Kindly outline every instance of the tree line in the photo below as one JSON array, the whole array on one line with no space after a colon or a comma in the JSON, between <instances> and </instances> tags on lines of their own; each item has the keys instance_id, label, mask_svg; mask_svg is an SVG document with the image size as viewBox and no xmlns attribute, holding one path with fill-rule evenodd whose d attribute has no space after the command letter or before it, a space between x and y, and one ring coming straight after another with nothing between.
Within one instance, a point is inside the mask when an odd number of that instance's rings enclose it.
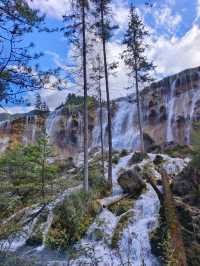
<instances>
[{"instance_id":1,"label":"tree line","mask_svg":"<svg viewBox=\"0 0 200 266\"><path fill-rule=\"evenodd\" d=\"M108 181L111 188L112 186L112 120L110 94L110 69L116 69L117 63L108 62L108 52L107 45L111 38L114 30L119 26L114 24L113 14L111 6L114 1L108 0L77 0L71 2L71 8L69 14L63 17L65 24L62 30L76 50L82 52L76 58L81 65L80 72L82 77L84 96L84 107L83 109L84 119L84 189L88 192L88 109L87 102L88 92L93 81L99 96L100 107L101 143L102 160L104 163L104 148L102 132L102 93L101 88L103 79L106 93L106 100L107 118L108 124L107 128L108 134ZM148 61L145 55L147 46L146 41L149 34L137 12L135 7L132 3L130 7L128 27L124 35L123 43L126 47L122 54L121 58L129 68L129 75L132 81L132 89L136 91L136 95L138 115L138 123L140 134L141 152L145 152L143 136L139 83L144 83L151 80L149 73L154 67L152 63ZM91 61L93 66L92 71L90 67Z\"/></svg>"},{"instance_id":2,"label":"tree line","mask_svg":"<svg viewBox=\"0 0 200 266\"><path fill-rule=\"evenodd\" d=\"M109 62L108 57L108 44L118 26L113 19L114 15L111 7L114 1L110 0L70 0L70 8L66 15L63 16L63 26L59 29L71 44L73 55L73 59L76 64L76 70L73 69L70 73L71 77L75 84L81 85L83 89L84 101L83 99L84 141L83 147L84 155L84 187L85 191L89 191L88 178L88 99L89 91L92 87L97 93L99 102L101 131L101 148L103 167L104 169L104 150L102 122L103 118L102 107L102 86L105 87L107 116L108 150L108 182L112 188L112 119L110 93L110 75L117 67L117 62ZM52 32L44 25L44 17L40 16L39 12L30 8L25 0L2 0L0 4L0 44L1 48L0 63L0 97L1 101L15 101L23 99L16 97L26 92L42 89L49 80L53 72L49 71L44 72L40 71L38 65L33 66L33 62L39 58L43 54L31 54L32 44L24 48L22 41L25 35L36 29L40 31ZM138 14L136 7L131 3L128 20L128 26L122 42L125 48L121 56L121 58L128 67L133 91L136 91L136 95L138 115L138 125L140 133L141 152L145 151L143 136L141 106L139 85L151 80L149 73L153 68L152 62L148 62L146 55L146 40L149 34L145 28L143 21ZM39 94L36 94L36 109L48 110L46 103L42 103ZM58 78L54 85L59 89L60 79Z\"/></svg>"}]
</instances>

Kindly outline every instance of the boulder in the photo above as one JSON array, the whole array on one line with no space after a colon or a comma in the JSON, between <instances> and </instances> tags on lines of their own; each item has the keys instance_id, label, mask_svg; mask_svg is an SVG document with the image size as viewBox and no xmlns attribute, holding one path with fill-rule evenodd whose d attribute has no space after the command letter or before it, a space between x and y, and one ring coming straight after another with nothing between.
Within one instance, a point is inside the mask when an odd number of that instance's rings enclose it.
<instances>
[{"instance_id":1,"label":"boulder","mask_svg":"<svg viewBox=\"0 0 200 266\"><path fill-rule=\"evenodd\" d=\"M135 152L130 159L128 163L129 167L130 166L134 164L140 163L141 162L145 159L148 159L148 155L146 153L136 152Z\"/></svg>"},{"instance_id":2,"label":"boulder","mask_svg":"<svg viewBox=\"0 0 200 266\"><path fill-rule=\"evenodd\" d=\"M155 165L160 165L164 160L162 156L160 155L156 155L156 156L153 162Z\"/></svg>"},{"instance_id":3,"label":"boulder","mask_svg":"<svg viewBox=\"0 0 200 266\"><path fill-rule=\"evenodd\" d=\"M145 187L145 183L135 170L124 170L120 175L118 179L118 182L122 188L125 193L136 194L140 193Z\"/></svg>"},{"instance_id":4,"label":"boulder","mask_svg":"<svg viewBox=\"0 0 200 266\"><path fill-rule=\"evenodd\" d=\"M197 171L190 165L184 169L181 173L174 178L173 183L173 193L178 196L180 196L183 198L184 202L191 204L195 206L200 206L199 188L200 186L200 175L199 171Z\"/></svg>"}]
</instances>

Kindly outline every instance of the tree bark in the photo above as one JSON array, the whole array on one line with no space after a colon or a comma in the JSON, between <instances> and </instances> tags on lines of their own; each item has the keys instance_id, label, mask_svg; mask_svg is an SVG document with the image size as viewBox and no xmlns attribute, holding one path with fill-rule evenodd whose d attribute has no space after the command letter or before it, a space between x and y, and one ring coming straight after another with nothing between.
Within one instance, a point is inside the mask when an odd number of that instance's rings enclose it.
<instances>
[{"instance_id":1,"label":"tree bark","mask_svg":"<svg viewBox=\"0 0 200 266\"><path fill-rule=\"evenodd\" d=\"M187 262L184 244L183 241L181 229L181 226L177 217L175 205L173 197L170 186L169 178L165 171L162 171L162 180L164 192L164 203L163 201L164 207L165 216L167 223L170 236L170 240L171 244L170 249L170 258L171 264L169 265L176 266L187 266Z\"/></svg>"},{"instance_id":2,"label":"tree bark","mask_svg":"<svg viewBox=\"0 0 200 266\"><path fill-rule=\"evenodd\" d=\"M41 190L42 194L43 204L45 204L45 161L46 145L44 140L43 147L43 152L42 167L42 181L41 179L42 183L42 189L41 187L42 192Z\"/></svg>"},{"instance_id":3,"label":"tree bark","mask_svg":"<svg viewBox=\"0 0 200 266\"><path fill-rule=\"evenodd\" d=\"M86 36L85 17L85 4L83 0L82 2L82 7L81 5L82 11L82 39L83 55L82 53L83 59L83 63L82 61L83 67L83 75L84 87L83 85L84 91L84 188L85 192L88 192L89 188L88 181L88 115L87 96L87 60L86 55L87 57L86 44Z\"/></svg>"},{"instance_id":4,"label":"tree bark","mask_svg":"<svg viewBox=\"0 0 200 266\"><path fill-rule=\"evenodd\" d=\"M143 131L141 115L140 97L140 95L138 83L138 72L136 68L135 73L135 81L136 93L137 109L138 122L140 135L140 142L141 152L144 153L145 153L144 140L143 135Z\"/></svg>"},{"instance_id":5,"label":"tree bark","mask_svg":"<svg viewBox=\"0 0 200 266\"><path fill-rule=\"evenodd\" d=\"M105 25L104 20L104 15L103 0L101 0L101 27L102 37L103 53L104 63L105 81L106 89L107 107L108 125L108 144L109 148L108 155L108 181L111 187L112 187L112 127L111 116L110 97L109 90L108 71L107 61L106 46Z\"/></svg>"},{"instance_id":6,"label":"tree bark","mask_svg":"<svg viewBox=\"0 0 200 266\"><path fill-rule=\"evenodd\" d=\"M102 171L103 177L105 177L104 162L104 146L103 131L103 117L102 102L101 87L101 78L99 73L99 95L100 111L100 128L101 134L100 132L101 136L101 155L102 159L101 157L102 161ZM100 69L99 67L99 72L100 70ZM98 66L100 67L100 65Z\"/></svg>"}]
</instances>

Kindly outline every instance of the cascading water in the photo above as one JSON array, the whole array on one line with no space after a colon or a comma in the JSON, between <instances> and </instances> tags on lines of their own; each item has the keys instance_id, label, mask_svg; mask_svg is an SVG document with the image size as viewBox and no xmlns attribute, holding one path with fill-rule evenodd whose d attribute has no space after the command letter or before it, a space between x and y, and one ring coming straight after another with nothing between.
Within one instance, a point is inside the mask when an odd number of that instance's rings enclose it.
<instances>
[{"instance_id":1,"label":"cascading water","mask_svg":"<svg viewBox=\"0 0 200 266\"><path fill-rule=\"evenodd\" d=\"M171 91L169 101L167 104L168 106L168 117L167 122L166 137L166 141L169 142L173 141L174 140L173 131L173 118L174 112L175 96L175 92L176 86L175 88L176 80L174 80L171 86Z\"/></svg>"},{"instance_id":2,"label":"cascading water","mask_svg":"<svg viewBox=\"0 0 200 266\"><path fill-rule=\"evenodd\" d=\"M149 234L156 228L158 221L160 204L156 194L150 185L147 185L147 191L136 200L135 204L130 211L133 215L123 233L120 241L118 250L112 250L109 245L114 231L121 216L116 216L106 208L101 212L89 229L87 235L78 246L77 249L85 250L85 254L74 260L70 261L69 265L74 266L86 265L110 266L112 265L119 266L123 265L138 266L144 265L149 266L156 266L160 264L151 252L151 248ZM120 160L113 170L113 197L117 196L123 191L119 191L117 181L119 172L121 168L128 168L128 162L131 156L131 154ZM96 239L96 231L101 231L103 235L102 240ZM101 204L104 204L111 201L111 196L102 200ZM148 161L144 161L143 164L150 162ZM59 264L63 266L68 264Z\"/></svg>"},{"instance_id":3,"label":"cascading water","mask_svg":"<svg viewBox=\"0 0 200 266\"><path fill-rule=\"evenodd\" d=\"M188 115L189 119L189 120L186 127L186 131L185 133L186 139L186 143L189 144L191 143L191 134L192 126L194 115L195 107L197 102L200 98L200 90L193 90L192 93L193 94L192 97L190 109L189 116Z\"/></svg>"},{"instance_id":4,"label":"cascading water","mask_svg":"<svg viewBox=\"0 0 200 266\"><path fill-rule=\"evenodd\" d=\"M59 110L56 110L52 112L51 112L46 121L46 126L45 124L46 130L46 131L50 139L51 140L52 140L54 135L58 129L58 123L60 120L62 116L62 109L57 109Z\"/></svg>"},{"instance_id":5,"label":"cascading water","mask_svg":"<svg viewBox=\"0 0 200 266\"><path fill-rule=\"evenodd\" d=\"M138 135L139 133L137 123L137 109L136 104L130 103L126 100L121 100L116 103L116 109L117 109L112 120L112 139L113 149L118 150L124 149L131 150L135 149L139 146L138 140L139 142ZM97 122L93 131L93 141L92 146L95 147L100 146L100 141L101 139L100 132L101 134L100 121L99 109L97 112ZM104 143L107 143L107 134L106 130L107 126L107 113L105 108L103 108L103 129Z\"/></svg>"}]
</instances>

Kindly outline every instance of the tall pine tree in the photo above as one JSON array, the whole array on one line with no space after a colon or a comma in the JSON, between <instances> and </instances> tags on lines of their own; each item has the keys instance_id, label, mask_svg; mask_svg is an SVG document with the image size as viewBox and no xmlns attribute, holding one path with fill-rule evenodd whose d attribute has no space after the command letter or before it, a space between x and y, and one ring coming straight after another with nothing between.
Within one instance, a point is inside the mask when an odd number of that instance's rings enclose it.
<instances>
[{"instance_id":1,"label":"tall pine tree","mask_svg":"<svg viewBox=\"0 0 200 266\"><path fill-rule=\"evenodd\" d=\"M86 17L89 6L88 0L71 0L71 14L64 16L64 22L67 24L63 28L65 35L71 42L77 50L78 52L81 51L79 58L83 59L82 60L82 69L81 67L82 73L83 86L84 96L84 106L83 110L84 118L84 143L83 147L84 153L84 188L87 193L88 189L88 134L88 108L87 104L88 92L87 69L87 45L86 34L87 28Z\"/></svg>"},{"instance_id":2,"label":"tall pine tree","mask_svg":"<svg viewBox=\"0 0 200 266\"><path fill-rule=\"evenodd\" d=\"M146 39L149 35L148 31L146 30L143 22L140 18L134 6L131 3L130 10L128 28L124 37L123 44L126 45L126 49L123 52L122 57L125 63L130 69L129 75L133 81L133 86L136 90L137 109L138 117L138 121L140 136L141 148L141 152L145 152L143 133L142 121L141 104L139 86L141 83L143 84L149 81L152 81L152 77L151 79L149 72L154 69L153 63L148 61L145 55L146 49L149 47L146 43Z\"/></svg>"},{"instance_id":3,"label":"tall pine tree","mask_svg":"<svg viewBox=\"0 0 200 266\"><path fill-rule=\"evenodd\" d=\"M111 110L110 97L109 80L108 65L107 54L106 45L107 41L111 38L112 32L116 27L111 25L111 9L110 5L112 1L110 0L93 0L94 3L96 7L96 11L95 15L97 19L96 26L96 32L99 38L101 39L102 45L104 68L105 83L106 93L107 106L108 124L108 144L109 148L108 153L109 151L108 166L108 180L110 184L111 188L112 186L112 127Z\"/></svg>"}]
</instances>

